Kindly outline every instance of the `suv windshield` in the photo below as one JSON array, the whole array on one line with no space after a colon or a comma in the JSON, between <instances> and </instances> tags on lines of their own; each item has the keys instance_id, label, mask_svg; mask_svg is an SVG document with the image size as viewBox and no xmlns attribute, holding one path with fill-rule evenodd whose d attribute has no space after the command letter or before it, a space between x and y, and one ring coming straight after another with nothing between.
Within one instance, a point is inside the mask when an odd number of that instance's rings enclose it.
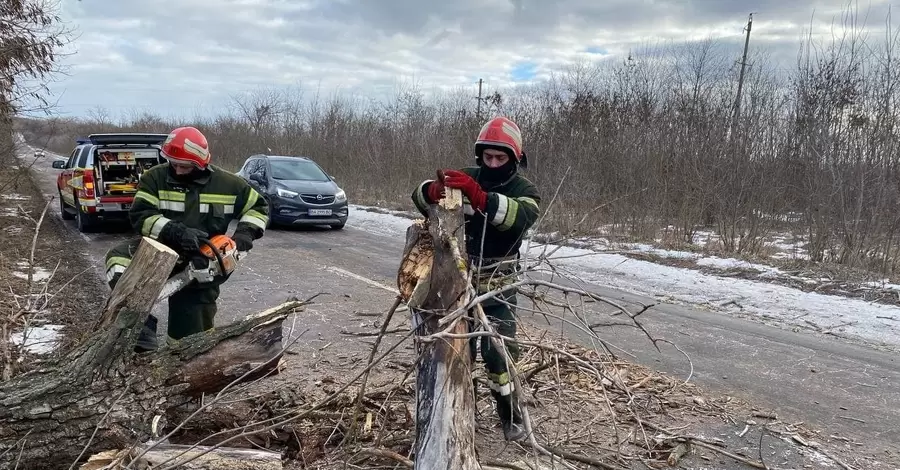
<instances>
[{"instance_id":1,"label":"suv windshield","mask_svg":"<svg viewBox=\"0 0 900 470\"><path fill-rule=\"evenodd\" d=\"M314 163L310 161L297 159L295 160L282 160L270 160L272 172L272 177L277 180L294 180L317 181L329 181L328 176Z\"/></svg>"}]
</instances>

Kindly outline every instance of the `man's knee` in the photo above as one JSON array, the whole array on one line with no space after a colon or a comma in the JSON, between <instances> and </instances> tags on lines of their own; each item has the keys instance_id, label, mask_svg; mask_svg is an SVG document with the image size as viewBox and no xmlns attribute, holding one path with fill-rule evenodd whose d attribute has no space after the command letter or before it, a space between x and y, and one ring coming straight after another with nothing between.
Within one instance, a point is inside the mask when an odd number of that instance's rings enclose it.
<instances>
[{"instance_id":1,"label":"man's knee","mask_svg":"<svg viewBox=\"0 0 900 470\"><path fill-rule=\"evenodd\" d=\"M217 299L219 295L218 286L205 288L189 287L172 295L168 300L169 306L169 336L173 338L178 339L213 328L215 316L217 312Z\"/></svg>"},{"instance_id":2,"label":"man's knee","mask_svg":"<svg viewBox=\"0 0 900 470\"><path fill-rule=\"evenodd\" d=\"M108 251L105 256L106 276L109 287L113 288L129 266L136 251L137 247L140 243L140 239L137 239L118 244Z\"/></svg>"}]
</instances>

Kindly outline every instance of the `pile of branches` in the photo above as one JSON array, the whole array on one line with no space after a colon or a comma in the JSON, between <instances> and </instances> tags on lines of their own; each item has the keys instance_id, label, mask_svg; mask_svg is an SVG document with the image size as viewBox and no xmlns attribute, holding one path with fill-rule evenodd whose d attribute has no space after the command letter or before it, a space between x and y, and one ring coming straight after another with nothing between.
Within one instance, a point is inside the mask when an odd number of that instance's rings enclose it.
<instances>
[{"instance_id":1,"label":"pile of branches","mask_svg":"<svg viewBox=\"0 0 900 470\"><path fill-rule=\"evenodd\" d=\"M415 422L415 367L396 348L410 339L406 334L343 385L329 380L312 390L299 390L288 385L272 390L268 378L227 389L198 407L183 411L177 431L161 437L166 442L195 446L265 449L280 453L300 468L343 468L347 463L360 468L398 464L410 468L414 466ZM530 426L540 450L575 468L624 469L637 459L651 466L678 461L694 445L707 445L727 454L727 450L717 442L676 432L676 413L702 406L727 416L727 403L717 404L702 396L694 385L565 341L530 328L522 328L520 359L513 365L524 388L523 403L529 411ZM479 368L475 376L481 455L492 455L496 446L509 459L481 458L483 467L526 469L533 449L529 443L504 448L484 375ZM368 383L362 383L363 376L374 369Z\"/></svg>"}]
</instances>

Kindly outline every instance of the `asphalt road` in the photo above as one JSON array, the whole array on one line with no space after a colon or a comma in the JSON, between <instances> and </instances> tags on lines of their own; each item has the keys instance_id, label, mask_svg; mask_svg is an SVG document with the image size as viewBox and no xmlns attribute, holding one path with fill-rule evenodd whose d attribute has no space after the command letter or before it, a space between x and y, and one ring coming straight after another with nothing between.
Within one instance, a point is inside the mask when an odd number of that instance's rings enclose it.
<instances>
[{"instance_id":1,"label":"asphalt road","mask_svg":"<svg viewBox=\"0 0 900 470\"><path fill-rule=\"evenodd\" d=\"M847 343L838 338L776 328L747 320L678 305L660 304L643 315L644 324L653 335L673 341L690 357L693 364L692 380L708 390L739 397L775 412L786 422L802 422L821 431L823 436L836 435L862 442L882 458L888 450L900 456L900 361L896 354ZM378 235L354 228L352 213L347 227L343 231L319 230L269 230L223 290L218 321L227 322L278 303L292 295L304 298L319 292L352 298L376 312L389 308L403 241L396 238ZM690 367L682 354L666 344L660 354L635 329L607 329L610 342L633 356L637 362L685 378ZM112 245L132 235L119 229L118 233L85 234L88 254L102 271L103 255ZM328 313L328 308L346 308L338 302L327 301L319 307L317 319L306 324L324 342L328 332L340 327ZM49 156L32 167L37 182L47 196L56 196L54 171ZM588 286L597 293L631 304L657 304L656 299L628 294L598 286ZM546 319L523 312L519 313L534 324L546 324ZM570 336L590 344L585 334L572 330ZM67 222L73 233L78 233L73 223Z\"/></svg>"}]
</instances>

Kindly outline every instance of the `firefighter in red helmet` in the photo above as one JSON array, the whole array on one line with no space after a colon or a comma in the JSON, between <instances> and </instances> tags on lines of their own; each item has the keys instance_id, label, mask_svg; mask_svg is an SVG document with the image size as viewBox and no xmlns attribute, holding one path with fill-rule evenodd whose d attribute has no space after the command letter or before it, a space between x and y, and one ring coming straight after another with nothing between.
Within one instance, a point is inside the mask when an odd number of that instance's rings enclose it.
<instances>
[{"instance_id":1,"label":"firefighter in red helmet","mask_svg":"<svg viewBox=\"0 0 900 470\"><path fill-rule=\"evenodd\" d=\"M268 207L265 199L246 182L232 173L212 165L208 142L203 133L194 127L180 127L171 132L161 146L160 153L168 162L152 168L142 175L129 214L130 223L141 236L112 248L106 255L107 280L112 288L129 265L142 237L147 237L161 242L179 253L181 260L174 269L179 272L191 260L201 265L209 262L200 252L200 239L225 234L231 221L238 221L232 237L240 251L250 251L254 241L263 235L268 222ZM221 282L187 286L168 298L168 337L175 340L213 328ZM157 348L156 331L157 319L150 314L141 332L136 349L140 352Z\"/></svg>"},{"instance_id":2,"label":"firefighter in red helmet","mask_svg":"<svg viewBox=\"0 0 900 470\"><path fill-rule=\"evenodd\" d=\"M465 195L466 247L476 289L482 294L514 281L519 267L519 251L526 232L536 221L540 213L540 196L535 185L519 173L519 167L526 167L527 161L523 151L521 131L513 121L505 117L496 117L483 124L474 145L476 166L459 170L447 169L438 170L438 180L426 180L415 188L411 198L420 211L427 216L427 207L443 198L445 188L457 188ZM495 349L489 338L481 337L480 346L497 410L506 440L522 440L525 435L517 392L512 382L503 355ZM509 290L482 304L485 313L499 334L514 338L516 331L515 307L517 302L515 290ZM517 360L519 352L514 343L506 343L511 360ZM477 343L472 340L473 353Z\"/></svg>"}]
</instances>

